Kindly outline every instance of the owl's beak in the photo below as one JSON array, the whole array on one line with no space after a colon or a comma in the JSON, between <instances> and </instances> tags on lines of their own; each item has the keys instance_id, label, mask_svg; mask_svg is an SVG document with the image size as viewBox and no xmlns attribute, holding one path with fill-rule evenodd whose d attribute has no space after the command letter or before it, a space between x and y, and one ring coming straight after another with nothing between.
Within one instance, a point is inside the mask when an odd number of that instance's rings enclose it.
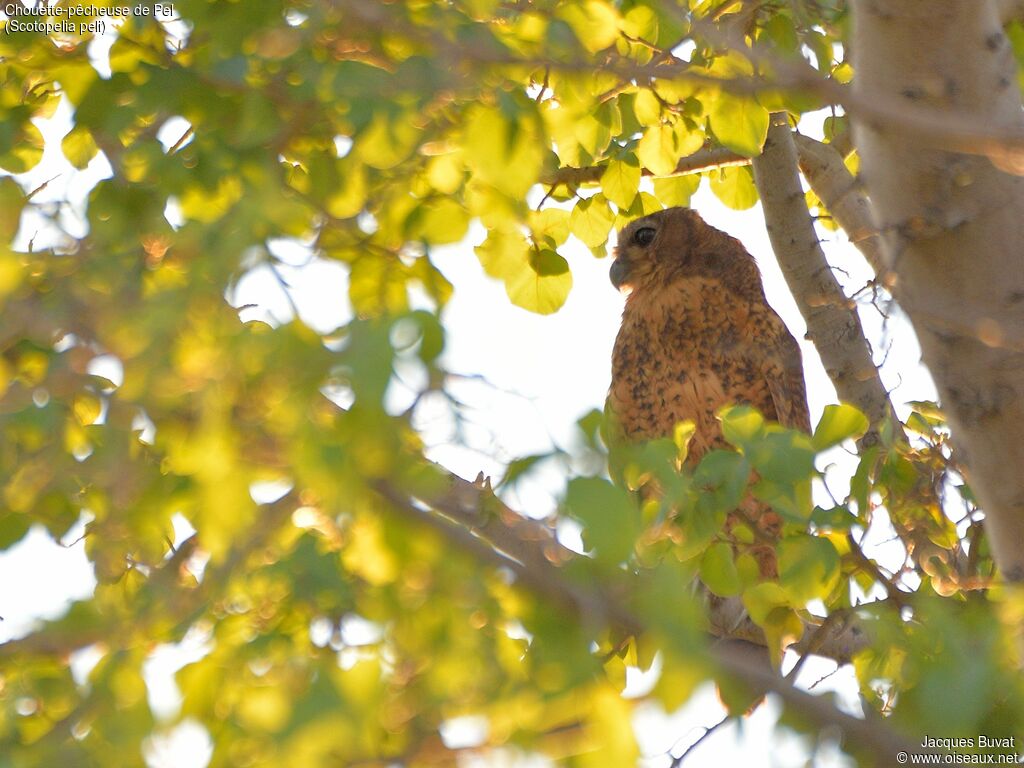
<instances>
[{"instance_id":1,"label":"owl's beak","mask_svg":"<svg viewBox=\"0 0 1024 768\"><path fill-rule=\"evenodd\" d=\"M612 285L617 289L621 289L627 281L628 277L628 263L622 258L617 256L611 265L609 275Z\"/></svg>"}]
</instances>

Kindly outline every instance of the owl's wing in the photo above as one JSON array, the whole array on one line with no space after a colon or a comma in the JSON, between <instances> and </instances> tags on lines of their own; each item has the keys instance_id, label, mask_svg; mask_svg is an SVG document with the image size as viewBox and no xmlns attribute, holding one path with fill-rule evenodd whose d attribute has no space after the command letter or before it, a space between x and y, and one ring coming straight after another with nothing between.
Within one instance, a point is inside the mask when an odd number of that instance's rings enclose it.
<instances>
[{"instance_id":1,"label":"owl's wing","mask_svg":"<svg viewBox=\"0 0 1024 768\"><path fill-rule=\"evenodd\" d=\"M776 315L773 319L773 343L764 352L762 370L776 411L778 422L785 427L810 432L810 423L800 348L797 342Z\"/></svg>"}]
</instances>

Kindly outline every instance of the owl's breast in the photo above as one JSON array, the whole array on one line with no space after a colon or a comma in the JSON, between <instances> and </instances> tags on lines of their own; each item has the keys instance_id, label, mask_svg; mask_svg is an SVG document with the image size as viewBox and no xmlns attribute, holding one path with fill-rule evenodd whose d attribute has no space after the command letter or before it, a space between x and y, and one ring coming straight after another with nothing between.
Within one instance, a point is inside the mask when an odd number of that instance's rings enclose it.
<instances>
[{"instance_id":1,"label":"owl's breast","mask_svg":"<svg viewBox=\"0 0 1024 768\"><path fill-rule=\"evenodd\" d=\"M708 279L690 279L675 283L647 296L629 297L613 352L612 379L609 400L626 436L631 439L642 440L671 436L677 422L690 420L695 423L698 433L690 452L698 455L720 442L720 428L715 414L721 407L738 400L736 390L757 377L755 367L743 350L749 311L743 303L716 281Z\"/></svg>"}]
</instances>

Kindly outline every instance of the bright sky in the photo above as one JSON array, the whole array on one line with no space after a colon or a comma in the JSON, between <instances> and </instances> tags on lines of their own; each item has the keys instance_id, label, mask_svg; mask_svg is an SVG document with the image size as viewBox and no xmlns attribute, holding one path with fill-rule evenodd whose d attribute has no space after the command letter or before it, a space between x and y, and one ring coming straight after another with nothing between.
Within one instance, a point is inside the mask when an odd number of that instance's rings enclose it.
<instances>
[{"instance_id":1,"label":"bright sky","mask_svg":"<svg viewBox=\"0 0 1024 768\"><path fill-rule=\"evenodd\" d=\"M501 283L485 276L472 251L484 232L474 228L464 243L437 251L431 256L456 288L443 317L449 335L445 361L450 369L482 379L457 382L452 389L466 404L468 446L451 443L451 417L439 406L420 420L435 459L466 478L473 478L480 471L499 478L507 459L573 444L576 420L591 409L603 407L610 376L610 354L624 301L607 280L609 259L596 259L575 241L563 251L573 269L574 287L565 306L553 316L540 317L510 305ZM19 584L19 589L0 592L0 642L27 633L37 620L61 615L71 600L90 596L94 580L76 531L59 546L37 528L21 543L0 556L0 584ZM759 207L741 213L727 209L715 199L704 184L692 204L713 225L739 238L756 258L764 276L768 299L802 344L812 421L837 397L812 346L803 339L805 327L774 260ZM808 746L799 738L771 731L779 710L770 702L731 734L718 733L686 759L686 768L702 768L733 764L779 766L802 764ZM293 244L277 244L277 252L288 262L307 266L283 270L306 323L327 332L349 318L344 267L317 259ZM713 692L706 688L681 710L669 717L652 705L641 705L635 721L650 768L668 765L667 750L679 752L722 716ZM884 327L879 313L869 309L861 314L880 361L885 345L891 344L882 372L899 410L906 400L935 398L932 383L919 364L919 351L906 322L897 316ZM38 122L49 146L40 165L18 179L26 190L51 182L35 199L40 202L81 201L95 182L110 172L100 156L84 172L77 172L60 156L59 140L70 126L70 111L63 104L53 119ZM151 767L202 768L209 759L209 741L201 727L187 723L151 745L145 758ZM151 702L158 713L173 718L180 700L171 675L202 649L198 639L179 649L161 648L146 670ZM243 278L230 298L236 305L255 304L244 316L283 321L290 317L289 304L276 280L262 267ZM549 512L565 474L551 468L508 497L513 506L537 517ZM870 274L862 259L842 235L819 229L830 259L849 289L861 288ZM37 250L53 242L37 221L25 217L18 246L24 248L33 236ZM855 688L848 673L828 679L819 689L841 689L849 710L857 712ZM62 225L73 235L83 235L86 227L71 206L62 212ZM840 448L828 457L839 464L834 491L845 494L843 475L851 466ZM810 663L799 678L808 685L832 670L835 665ZM90 651L75 656L74 669L82 681L96 659ZM820 135L821 114L806 118L801 128L812 136ZM467 761L466 765L547 765L544 761L511 760L506 763ZM167 146L181 135L181 124L170 124L160 136ZM633 674L628 690L639 693L651 680ZM816 764L831 767L853 764L834 756ZM119 379L117 364L104 368L104 375ZM393 393L396 406L406 397L398 386Z\"/></svg>"}]
</instances>

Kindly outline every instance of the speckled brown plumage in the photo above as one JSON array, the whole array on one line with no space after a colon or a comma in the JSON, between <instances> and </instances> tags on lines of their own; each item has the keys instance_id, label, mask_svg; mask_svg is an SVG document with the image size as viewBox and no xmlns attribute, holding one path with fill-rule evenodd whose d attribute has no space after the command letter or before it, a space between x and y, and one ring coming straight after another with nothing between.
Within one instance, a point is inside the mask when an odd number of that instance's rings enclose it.
<instances>
[{"instance_id":1,"label":"speckled brown plumage","mask_svg":"<svg viewBox=\"0 0 1024 768\"><path fill-rule=\"evenodd\" d=\"M739 241L705 223L694 210L672 207L632 222L620 232L610 278L616 286L629 291L613 354L609 405L627 441L638 441L670 436L677 422L692 419L697 430L690 444L688 461L695 463L710 450L724 445L716 412L727 404L748 404L782 425L807 431L810 427L799 345L766 301L757 264ZM749 500L743 510L757 519L763 532L776 534L779 523L776 515ZM764 564L763 570L773 572L774 564Z\"/></svg>"}]
</instances>

